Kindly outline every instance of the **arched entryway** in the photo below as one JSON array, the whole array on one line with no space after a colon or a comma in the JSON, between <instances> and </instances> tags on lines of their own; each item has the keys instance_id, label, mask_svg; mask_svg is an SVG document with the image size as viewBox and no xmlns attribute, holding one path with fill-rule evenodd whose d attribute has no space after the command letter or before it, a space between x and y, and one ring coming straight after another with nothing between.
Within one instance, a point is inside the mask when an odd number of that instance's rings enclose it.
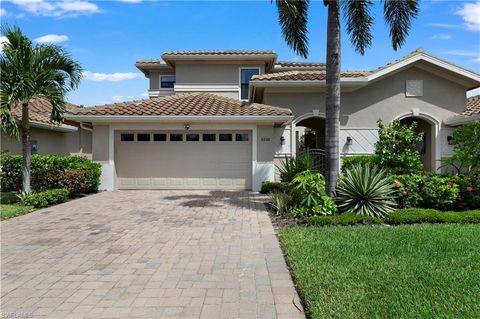
<instances>
[{"instance_id":1,"label":"arched entryway","mask_svg":"<svg viewBox=\"0 0 480 319\"><path fill-rule=\"evenodd\" d=\"M421 116L416 116L408 115L400 118L401 123L405 124L410 125L414 122L418 123L417 124L416 129L416 133L423 133L423 139L417 144L417 148L420 154L421 159L424 165L425 170L434 172L438 169L437 157L436 153L437 149L436 142L437 144L437 124L434 120L427 117Z\"/></svg>"},{"instance_id":2,"label":"arched entryway","mask_svg":"<svg viewBox=\"0 0 480 319\"><path fill-rule=\"evenodd\" d=\"M324 115L317 112L311 112L298 117L292 122L292 152L294 156L302 154L307 152L314 157L316 165L320 171L323 171L325 167L325 121Z\"/></svg>"}]
</instances>

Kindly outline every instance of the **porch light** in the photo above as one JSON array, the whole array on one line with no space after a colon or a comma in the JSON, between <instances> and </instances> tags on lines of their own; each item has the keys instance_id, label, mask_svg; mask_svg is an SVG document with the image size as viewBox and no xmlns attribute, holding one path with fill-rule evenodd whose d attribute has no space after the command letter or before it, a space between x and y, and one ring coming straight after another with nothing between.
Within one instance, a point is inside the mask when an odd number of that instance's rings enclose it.
<instances>
[{"instance_id":1,"label":"porch light","mask_svg":"<svg viewBox=\"0 0 480 319\"><path fill-rule=\"evenodd\" d=\"M346 144L349 146L351 146L353 143L353 139L349 136L347 136L346 140Z\"/></svg>"},{"instance_id":2,"label":"porch light","mask_svg":"<svg viewBox=\"0 0 480 319\"><path fill-rule=\"evenodd\" d=\"M453 145L454 144L453 137L454 136L447 136L447 141L448 145Z\"/></svg>"},{"instance_id":3,"label":"porch light","mask_svg":"<svg viewBox=\"0 0 480 319\"><path fill-rule=\"evenodd\" d=\"M280 138L281 145L285 145L285 137L282 135Z\"/></svg>"},{"instance_id":4,"label":"porch light","mask_svg":"<svg viewBox=\"0 0 480 319\"><path fill-rule=\"evenodd\" d=\"M184 125L184 129L187 130L189 130L190 126L190 124L189 123L185 123Z\"/></svg>"}]
</instances>

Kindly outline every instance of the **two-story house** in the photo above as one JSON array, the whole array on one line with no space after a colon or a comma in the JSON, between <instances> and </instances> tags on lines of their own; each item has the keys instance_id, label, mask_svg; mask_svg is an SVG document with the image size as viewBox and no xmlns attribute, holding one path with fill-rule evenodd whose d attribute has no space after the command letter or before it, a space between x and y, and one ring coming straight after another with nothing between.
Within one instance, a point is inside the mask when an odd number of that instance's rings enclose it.
<instances>
[{"instance_id":1,"label":"two-story house","mask_svg":"<svg viewBox=\"0 0 480 319\"><path fill-rule=\"evenodd\" d=\"M325 64L312 62L279 62L274 51L167 51L159 59L138 61L136 65L149 80L148 99L75 110L67 119L93 125L92 159L103 164L102 189L173 189L177 188L234 189L259 189L263 180L275 180L275 165L287 156L294 156L305 147L305 130L314 136L312 147L320 150L324 148L325 106ZM466 91L480 86L480 75L430 55L419 49L406 57L374 70L344 71L341 76L342 99L341 110L340 156L372 153L377 139L377 119L388 123L397 118L405 122L418 121L418 130L425 133L424 141L419 146L425 166L429 170L438 171L441 159L451 154L451 136L453 126L480 117L480 112L465 113Z\"/></svg>"}]
</instances>

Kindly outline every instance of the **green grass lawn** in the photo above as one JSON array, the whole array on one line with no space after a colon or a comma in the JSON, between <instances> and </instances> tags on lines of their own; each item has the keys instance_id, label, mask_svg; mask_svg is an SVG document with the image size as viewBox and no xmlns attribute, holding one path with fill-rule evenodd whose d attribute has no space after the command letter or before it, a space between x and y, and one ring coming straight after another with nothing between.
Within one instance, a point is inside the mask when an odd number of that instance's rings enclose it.
<instances>
[{"instance_id":1,"label":"green grass lawn","mask_svg":"<svg viewBox=\"0 0 480 319\"><path fill-rule=\"evenodd\" d=\"M374 226L352 227L333 227L283 228L279 234L298 287L306 306L309 318L479 318L480 310L480 225L463 225L453 224L431 225L425 224L388 227Z\"/></svg>"},{"instance_id":2,"label":"green grass lawn","mask_svg":"<svg viewBox=\"0 0 480 319\"><path fill-rule=\"evenodd\" d=\"M25 206L20 204L18 198L15 193L0 193L0 219L3 220L22 215L32 212L34 208L30 206Z\"/></svg>"}]
</instances>

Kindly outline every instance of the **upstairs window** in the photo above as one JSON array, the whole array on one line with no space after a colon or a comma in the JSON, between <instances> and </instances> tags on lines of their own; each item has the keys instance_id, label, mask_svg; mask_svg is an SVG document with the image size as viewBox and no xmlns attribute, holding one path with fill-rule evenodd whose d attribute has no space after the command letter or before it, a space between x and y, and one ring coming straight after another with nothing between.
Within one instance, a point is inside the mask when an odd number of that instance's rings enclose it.
<instances>
[{"instance_id":1,"label":"upstairs window","mask_svg":"<svg viewBox=\"0 0 480 319\"><path fill-rule=\"evenodd\" d=\"M165 75L160 77L160 88L164 89L168 89L172 88L173 90L176 79L174 75Z\"/></svg>"},{"instance_id":2,"label":"upstairs window","mask_svg":"<svg viewBox=\"0 0 480 319\"><path fill-rule=\"evenodd\" d=\"M259 74L259 69L257 68L244 68L240 69L240 99L243 100L247 100L248 98L249 83L252 77L255 75Z\"/></svg>"}]
</instances>

